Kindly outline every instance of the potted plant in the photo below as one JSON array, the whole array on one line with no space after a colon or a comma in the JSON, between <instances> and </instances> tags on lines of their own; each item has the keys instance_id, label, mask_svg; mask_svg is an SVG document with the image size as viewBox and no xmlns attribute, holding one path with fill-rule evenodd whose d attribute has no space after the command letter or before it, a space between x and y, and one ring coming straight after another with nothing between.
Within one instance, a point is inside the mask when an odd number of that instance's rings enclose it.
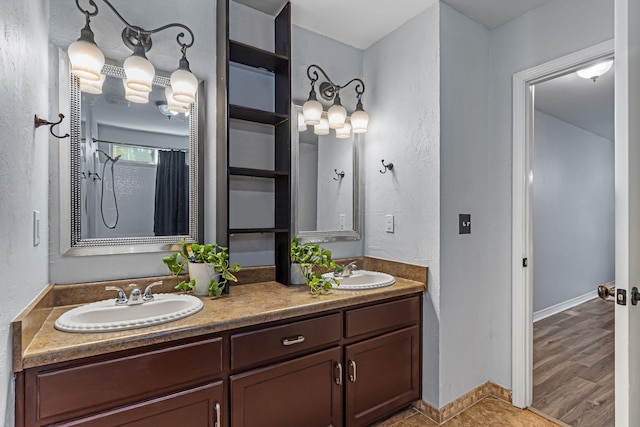
<instances>
[{"instance_id":1,"label":"potted plant","mask_svg":"<svg viewBox=\"0 0 640 427\"><path fill-rule=\"evenodd\" d=\"M293 238L291 248L291 278L292 284L302 284L306 283L309 287L311 293L315 296L330 293L334 283L339 286L339 281L334 278L327 280L322 277L322 270L335 269L342 270L332 259L332 255L331 251L323 248L318 244L308 243L300 243L297 237Z\"/></svg>"},{"instance_id":2,"label":"potted plant","mask_svg":"<svg viewBox=\"0 0 640 427\"><path fill-rule=\"evenodd\" d=\"M166 256L162 260L176 278L185 271L184 265L188 265L189 282L181 281L174 288L187 292L193 291L196 295L220 296L225 288L227 281L237 282L237 278L232 273L240 270L241 266L236 263L230 268L228 249L216 244L206 244L186 243L180 240L181 248L179 252Z\"/></svg>"}]
</instances>

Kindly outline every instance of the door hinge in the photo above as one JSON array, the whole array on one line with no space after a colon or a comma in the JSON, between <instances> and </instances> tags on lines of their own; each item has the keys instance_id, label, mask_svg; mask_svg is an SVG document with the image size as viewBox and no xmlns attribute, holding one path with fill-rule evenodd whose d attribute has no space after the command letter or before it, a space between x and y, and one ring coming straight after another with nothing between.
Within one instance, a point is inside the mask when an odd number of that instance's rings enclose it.
<instances>
[{"instance_id":1,"label":"door hinge","mask_svg":"<svg viewBox=\"0 0 640 427\"><path fill-rule=\"evenodd\" d=\"M526 258L523 258L522 263L523 268L526 267L528 267L528 258L524 257Z\"/></svg>"},{"instance_id":2,"label":"door hinge","mask_svg":"<svg viewBox=\"0 0 640 427\"><path fill-rule=\"evenodd\" d=\"M616 303L620 305L627 305L627 297L626 290L624 289L617 289L616 292Z\"/></svg>"}]
</instances>

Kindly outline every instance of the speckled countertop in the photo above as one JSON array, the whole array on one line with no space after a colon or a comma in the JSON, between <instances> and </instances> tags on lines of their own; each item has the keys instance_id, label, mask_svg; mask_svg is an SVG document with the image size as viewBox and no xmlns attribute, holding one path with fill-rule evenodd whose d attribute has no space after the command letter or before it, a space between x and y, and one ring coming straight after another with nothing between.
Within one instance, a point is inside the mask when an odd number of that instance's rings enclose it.
<instances>
[{"instance_id":1,"label":"speckled countertop","mask_svg":"<svg viewBox=\"0 0 640 427\"><path fill-rule=\"evenodd\" d=\"M396 277L396 283L390 287L359 291L334 291L328 295L317 297L311 295L306 286L285 286L276 282L264 282L230 287L230 294L216 300L203 296L204 307L200 312L185 318L165 324L125 331L102 333L67 333L54 329L54 322L63 313L77 305L54 306L39 316L41 325L33 325L34 321L26 322L34 331L31 337L18 332L20 328L25 328L17 318L14 327L14 371L122 350L207 334L341 308L426 291L426 283Z\"/></svg>"}]
</instances>

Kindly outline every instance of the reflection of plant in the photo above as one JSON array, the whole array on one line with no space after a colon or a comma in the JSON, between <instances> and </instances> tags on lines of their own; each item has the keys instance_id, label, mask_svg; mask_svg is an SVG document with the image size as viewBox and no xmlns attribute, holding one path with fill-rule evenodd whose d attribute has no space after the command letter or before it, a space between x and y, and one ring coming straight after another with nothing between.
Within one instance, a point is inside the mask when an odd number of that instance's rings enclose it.
<instances>
[{"instance_id":1,"label":"reflection of plant","mask_svg":"<svg viewBox=\"0 0 640 427\"><path fill-rule=\"evenodd\" d=\"M196 263L205 263L211 265L215 272L220 274L219 279L212 278L208 288L209 292L209 296L220 296L228 280L237 282L237 278L232 273L240 270L241 266L236 262L230 269L228 249L216 244L207 244L201 245L194 243L187 243L180 241L182 247L181 251L167 256L162 259L176 279L180 273L184 272L184 265L189 262ZM191 279L189 282L181 281L176 285L175 289L187 292L191 292L195 287L195 280Z\"/></svg>"},{"instance_id":2,"label":"reflection of plant","mask_svg":"<svg viewBox=\"0 0 640 427\"><path fill-rule=\"evenodd\" d=\"M321 273L317 269L332 269L342 270L332 259L332 255L331 251L323 248L318 244L306 243L300 243L296 236L293 238L291 248L291 262L299 264L302 272L309 287L311 293L315 296L330 293L334 283L339 286L339 281L334 278L328 280L323 278Z\"/></svg>"}]
</instances>

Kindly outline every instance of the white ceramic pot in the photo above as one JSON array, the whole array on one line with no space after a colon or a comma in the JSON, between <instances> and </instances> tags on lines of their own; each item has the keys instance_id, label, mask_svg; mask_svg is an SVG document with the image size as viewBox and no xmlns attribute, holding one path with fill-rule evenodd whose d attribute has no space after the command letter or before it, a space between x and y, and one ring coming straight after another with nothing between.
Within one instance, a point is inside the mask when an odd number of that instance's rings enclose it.
<instances>
[{"instance_id":1,"label":"white ceramic pot","mask_svg":"<svg viewBox=\"0 0 640 427\"><path fill-rule=\"evenodd\" d=\"M290 273L291 279L291 284L294 285L299 285L306 284L306 280L302 272L300 264L296 263L292 263L294 264L291 264L291 275Z\"/></svg>"},{"instance_id":2,"label":"white ceramic pot","mask_svg":"<svg viewBox=\"0 0 640 427\"><path fill-rule=\"evenodd\" d=\"M200 296L209 296L209 286L212 279L218 280L220 273L215 272L212 264L206 263L190 263L188 265L189 276L191 280L195 280L195 285L194 294Z\"/></svg>"}]
</instances>

